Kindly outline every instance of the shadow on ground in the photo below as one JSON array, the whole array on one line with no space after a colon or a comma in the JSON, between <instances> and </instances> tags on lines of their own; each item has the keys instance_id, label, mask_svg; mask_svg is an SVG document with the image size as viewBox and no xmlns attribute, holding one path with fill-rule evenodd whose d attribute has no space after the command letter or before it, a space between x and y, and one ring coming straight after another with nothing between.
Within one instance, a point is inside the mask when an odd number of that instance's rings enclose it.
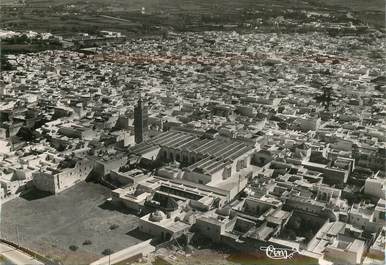
<instances>
[{"instance_id":1,"label":"shadow on ground","mask_svg":"<svg viewBox=\"0 0 386 265\"><path fill-rule=\"evenodd\" d=\"M136 228L132 230L127 233L126 234L133 237L138 239L142 241L145 241L152 238L153 237L148 234L142 232L137 228Z\"/></svg>"},{"instance_id":2,"label":"shadow on ground","mask_svg":"<svg viewBox=\"0 0 386 265\"><path fill-rule=\"evenodd\" d=\"M101 204L97 206L100 208L106 210L113 211L117 211L121 213L126 214L134 215L138 216L138 213L133 210L127 208L117 203L115 203L108 201L106 201Z\"/></svg>"},{"instance_id":3,"label":"shadow on ground","mask_svg":"<svg viewBox=\"0 0 386 265\"><path fill-rule=\"evenodd\" d=\"M52 196L53 195L49 192L37 190L36 188L32 188L27 191L23 192L20 194L20 198L22 198L26 200L31 201L41 199L50 196Z\"/></svg>"}]
</instances>

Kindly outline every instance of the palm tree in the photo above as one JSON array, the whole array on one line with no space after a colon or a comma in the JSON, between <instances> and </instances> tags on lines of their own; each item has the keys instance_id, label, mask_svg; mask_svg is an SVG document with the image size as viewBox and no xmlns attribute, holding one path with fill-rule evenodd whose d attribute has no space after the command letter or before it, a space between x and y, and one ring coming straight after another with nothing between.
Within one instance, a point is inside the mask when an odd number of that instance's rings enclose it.
<instances>
[{"instance_id":1,"label":"palm tree","mask_svg":"<svg viewBox=\"0 0 386 265\"><path fill-rule=\"evenodd\" d=\"M322 95L316 96L315 99L318 103L322 103L322 104L327 112L328 111L331 103L332 101L332 93L333 91L331 86L324 86L321 88L323 92Z\"/></svg>"}]
</instances>

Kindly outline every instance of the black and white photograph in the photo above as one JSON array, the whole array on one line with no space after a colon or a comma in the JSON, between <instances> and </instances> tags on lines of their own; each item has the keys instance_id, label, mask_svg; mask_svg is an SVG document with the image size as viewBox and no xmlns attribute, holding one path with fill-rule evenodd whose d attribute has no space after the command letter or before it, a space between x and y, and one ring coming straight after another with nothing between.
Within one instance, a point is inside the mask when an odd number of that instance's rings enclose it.
<instances>
[{"instance_id":1,"label":"black and white photograph","mask_svg":"<svg viewBox=\"0 0 386 265\"><path fill-rule=\"evenodd\" d=\"M0 0L0 265L385 265L386 227L386 0Z\"/></svg>"}]
</instances>

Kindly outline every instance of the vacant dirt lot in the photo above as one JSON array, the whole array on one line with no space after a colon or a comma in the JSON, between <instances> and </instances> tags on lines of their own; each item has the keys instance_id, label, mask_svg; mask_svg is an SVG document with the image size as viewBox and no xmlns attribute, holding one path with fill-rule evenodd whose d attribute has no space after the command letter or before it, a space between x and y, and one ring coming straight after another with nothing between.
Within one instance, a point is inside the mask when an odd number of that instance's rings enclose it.
<instances>
[{"instance_id":1,"label":"vacant dirt lot","mask_svg":"<svg viewBox=\"0 0 386 265\"><path fill-rule=\"evenodd\" d=\"M58 195L42 197L40 193L33 193L23 198L18 198L4 204L2 208L1 223L1 230L2 236L53 258L61 260L65 264L86 264L101 257L103 250L108 248L112 250L117 251L135 244L141 240L128 235L137 225L138 218L132 215L109 209L107 199L110 194L110 190L100 185L92 183L82 183ZM73 251L68 248L72 245L77 246L77 250ZM88 244L82 245L88 239Z\"/></svg>"}]
</instances>

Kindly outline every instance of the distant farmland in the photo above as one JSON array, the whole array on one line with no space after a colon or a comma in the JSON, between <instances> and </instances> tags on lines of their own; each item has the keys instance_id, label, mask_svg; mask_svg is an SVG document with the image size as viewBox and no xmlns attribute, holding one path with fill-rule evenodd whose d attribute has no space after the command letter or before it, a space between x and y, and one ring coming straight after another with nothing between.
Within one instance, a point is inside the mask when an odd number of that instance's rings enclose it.
<instances>
[{"instance_id":1,"label":"distant farmland","mask_svg":"<svg viewBox=\"0 0 386 265\"><path fill-rule=\"evenodd\" d=\"M189 25L199 25L203 23L242 23L246 18L244 13L254 11L276 10L278 15L284 10L288 9L316 11L336 12L349 11L355 14L365 22L380 27L384 27L384 10L385 6L383 0L326 0L322 1L316 0L192 0L67 0L2 0L1 22L3 27L18 30L31 30L58 33L66 35L76 32L90 32L102 30L112 30L130 33L142 33L148 31L156 32L160 28L166 29L189 30Z\"/></svg>"}]
</instances>

